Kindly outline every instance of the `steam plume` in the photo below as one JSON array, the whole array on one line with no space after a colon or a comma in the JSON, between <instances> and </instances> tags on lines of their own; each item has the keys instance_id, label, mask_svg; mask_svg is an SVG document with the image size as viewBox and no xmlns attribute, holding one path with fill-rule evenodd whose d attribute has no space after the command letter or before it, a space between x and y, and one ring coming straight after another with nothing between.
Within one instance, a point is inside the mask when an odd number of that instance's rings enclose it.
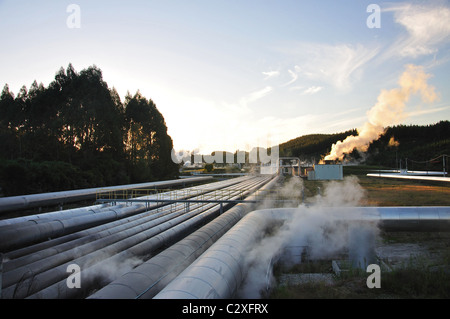
<instances>
[{"instance_id":1,"label":"steam plume","mask_svg":"<svg viewBox=\"0 0 450 319\"><path fill-rule=\"evenodd\" d=\"M314 204L310 206L300 205L292 219L285 222L281 227L262 238L246 255L247 271L245 282L240 288L239 294L240 298L261 298L260 292L266 288L269 282L273 282L274 278L271 269L272 263L286 247L308 247L308 254L312 260L331 257L340 252L348 250L352 262L357 266L363 265L370 260L374 246L379 234L378 224L374 223L366 223L346 220L335 214L333 208L354 207L363 204L366 193L355 176L346 176L342 182L332 181L325 184L323 195L319 195L313 199ZM291 191L293 196L299 196L299 189L288 183L285 193Z\"/></svg>"},{"instance_id":2,"label":"steam plume","mask_svg":"<svg viewBox=\"0 0 450 319\"><path fill-rule=\"evenodd\" d=\"M367 112L368 120L362 127L358 129L358 136L349 136L344 140L333 144L330 154L325 157L325 160L341 160L345 153L351 152L355 148L359 151L366 151L370 143L374 140L378 139L385 131L385 127L398 124L406 117L404 110L406 103L413 94L420 94L424 102L431 102L435 101L437 96L433 86L429 86L426 81L431 76L425 73L422 66L407 65L406 69L399 79L399 88L395 88L390 90L382 90L375 105Z\"/></svg>"}]
</instances>

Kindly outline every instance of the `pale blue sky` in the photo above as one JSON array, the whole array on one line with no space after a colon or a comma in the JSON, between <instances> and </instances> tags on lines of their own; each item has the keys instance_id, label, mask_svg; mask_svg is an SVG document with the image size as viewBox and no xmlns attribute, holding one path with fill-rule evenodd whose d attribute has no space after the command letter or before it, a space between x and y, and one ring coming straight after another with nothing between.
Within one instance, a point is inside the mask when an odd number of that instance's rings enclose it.
<instances>
[{"instance_id":1,"label":"pale blue sky","mask_svg":"<svg viewBox=\"0 0 450 319\"><path fill-rule=\"evenodd\" d=\"M257 144L264 147L310 133L332 133L360 127L367 119L366 112L374 105L381 90L395 88L406 64L421 65L430 76L429 84L435 86L440 99L424 105L418 98L408 101L403 124L431 124L450 117L450 1L411 2L337 1L202 0L108 1L41 1L0 0L0 27L2 34L0 57L0 85L8 84L16 95L22 85L29 87L35 79L47 86L62 65L65 69L70 62L79 71L94 64L103 70L104 79L110 87L115 87L123 99L128 90L133 94L139 89L144 96L153 100L163 115L177 150L198 148L202 151L248 149ZM366 21L370 14L365 10L373 2L381 7L381 28L368 29ZM65 22L70 15L65 9L72 3L79 5L81 28L69 28Z\"/></svg>"}]
</instances>

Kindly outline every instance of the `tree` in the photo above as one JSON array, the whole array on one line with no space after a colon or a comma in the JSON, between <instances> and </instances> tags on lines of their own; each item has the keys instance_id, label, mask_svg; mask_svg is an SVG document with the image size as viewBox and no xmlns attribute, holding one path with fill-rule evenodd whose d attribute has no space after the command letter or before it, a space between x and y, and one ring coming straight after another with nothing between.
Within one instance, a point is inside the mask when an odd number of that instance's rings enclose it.
<instances>
[{"instance_id":1,"label":"tree","mask_svg":"<svg viewBox=\"0 0 450 319\"><path fill-rule=\"evenodd\" d=\"M35 80L28 89L23 85L16 98L6 83L0 97L0 187L7 185L10 191L27 190L43 190L50 191L52 187L44 187L40 184L45 180L56 188L79 185L91 187L177 177L179 167L171 161L172 140L168 134L164 119L152 100L142 96L139 91L133 97L128 93L123 104L114 86L111 90L103 79L102 71L94 65L77 72L70 63L65 70L62 66L56 73L54 79L47 88ZM24 171L29 175L25 186L14 181L4 181L13 175L7 173L10 168L19 175ZM61 168L59 171L48 169L54 166Z\"/></svg>"},{"instance_id":2,"label":"tree","mask_svg":"<svg viewBox=\"0 0 450 319\"><path fill-rule=\"evenodd\" d=\"M19 153L19 149L17 146L19 145L17 132L18 120L15 100L14 95L10 92L8 84L5 84L0 97L0 150L1 148L0 156L4 158L12 158L16 157Z\"/></svg>"},{"instance_id":3,"label":"tree","mask_svg":"<svg viewBox=\"0 0 450 319\"><path fill-rule=\"evenodd\" d=\"M125 99L125 117L127 125L127 136L126 147L130 160L134 166L144 167L148 175L158 179L175 176L178 172L176 164L171 161L171 153L173 146L172 140L167 133L167 128L163 116L157 109L155 104L151 99L147 100L138 90L133 97L128 93Z\"/></svg>"},{"instance_id":4,"label":"tree","mask_svg":"<svg viewBox=\"0 0 450 319\"><path fill-rule=\"evenodd\" d=\"M211 163L209 164L205 164L205 170L208 172L212 172L213 168L213 164Z\"/></svg>"}]
</instances>

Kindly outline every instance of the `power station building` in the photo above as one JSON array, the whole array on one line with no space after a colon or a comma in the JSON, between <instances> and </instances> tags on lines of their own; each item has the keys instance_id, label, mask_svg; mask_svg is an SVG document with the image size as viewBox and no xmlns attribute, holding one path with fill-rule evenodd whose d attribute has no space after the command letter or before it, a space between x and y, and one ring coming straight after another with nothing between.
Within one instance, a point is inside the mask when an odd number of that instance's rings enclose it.
<instances>
[{"instance_id":1,"label":"power station building","mask_svg":"<svg viewBox=\"0 0 450 319\"><path fill-rule=\"evenodd\" d=\"M343 178L343 168L342 164L314 164L312 170L308 171L308 180L342 180Z\"/></svg>"},{"instance_id":2,"label":"power station building","mask_svg":"<svg viewBox=\"0 0 450 319\"><path fill-rule=\"evenodd\" d=\"M268 175L277 174L287 176L296 176L307 177L308 180L343 180L343 165L332 161L328 161L323 164L315 164L311 166L310 165L301 167L300 160L298 157L280 157L278 160L267 164L262 164L260 168L260 174L270 174Z\"/></svg>"}]
</instances>

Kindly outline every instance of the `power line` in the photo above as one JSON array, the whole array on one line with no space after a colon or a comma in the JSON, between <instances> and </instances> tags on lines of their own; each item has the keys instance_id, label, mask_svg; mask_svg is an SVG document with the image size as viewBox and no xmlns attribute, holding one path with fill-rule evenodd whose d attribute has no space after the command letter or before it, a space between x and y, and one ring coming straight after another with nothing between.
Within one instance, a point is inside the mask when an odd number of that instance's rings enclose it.
<instances>
[{"instance_id":1,"label":"power line","mask_svg":"<svg viewBox=\"0 0 450 319\"><path fill-rule=\"evenodd\" d=\"M406 170L408 170L408 161L412 162L410 163L420 164L437 163L440 158L442 157L442 170L443 176L446 176L447 175L447 171L446 167L447 167L448 160L446 162L446 156L447 158L450 156L446 154L443 154L429 160L423 161L418 161L406 158L405 157Z\"/></svg>"}]
</instances>

